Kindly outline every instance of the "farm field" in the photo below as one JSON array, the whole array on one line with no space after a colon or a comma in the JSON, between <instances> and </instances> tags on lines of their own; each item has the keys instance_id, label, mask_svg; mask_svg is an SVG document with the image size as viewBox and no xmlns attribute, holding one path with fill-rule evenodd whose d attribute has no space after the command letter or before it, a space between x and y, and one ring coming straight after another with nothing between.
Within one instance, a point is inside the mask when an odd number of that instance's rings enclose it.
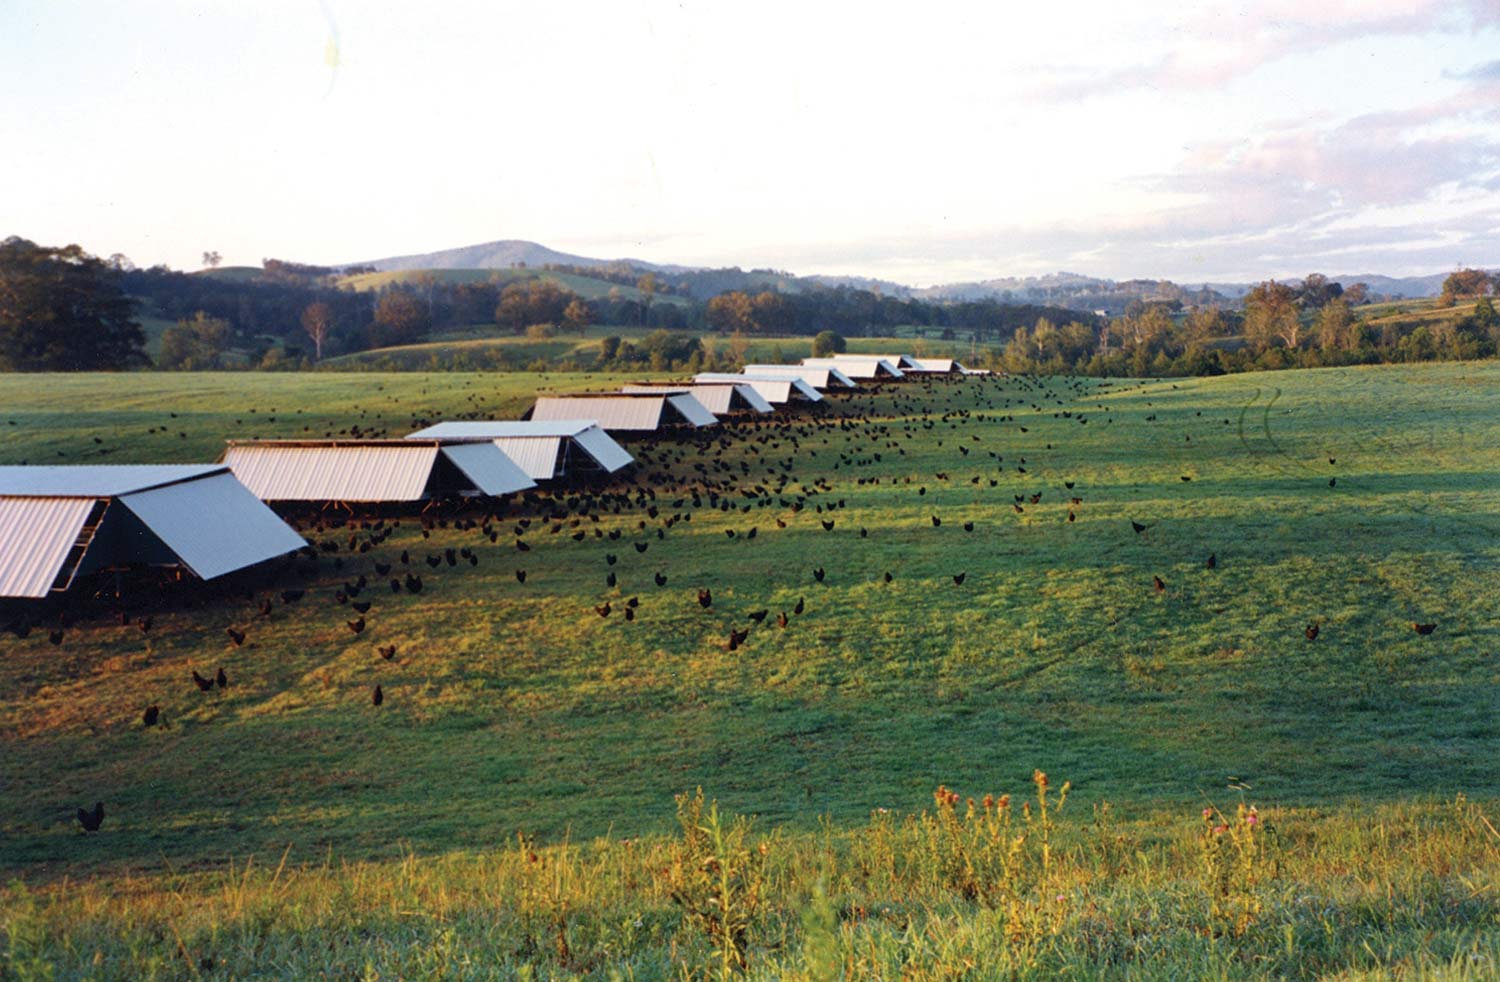
<instances>
[{"instance_id":1,"label":"farm field","mask_svg":"<svg viewBox=\"0 0 1500 982\"><path fill-rule=\"evenodd\" d=\"M1500 952L1497 887L1500 711L1500 365L1459 363L1149 381L995 378L908 384L836 398L825 411L709 432L701 443L640 444L631 503L547 518L550 504L512 502L482 531L406 520L368 553L349 553L350 527L304 531L341 548L231 592L176 590L129 606L154 617L149 633L106 613L69 621L61 644L0 633L0 866L8 971L54 963L63 977L222 974L260 957L292 974L671 978L711 969L716 945L692 914L703 843L678 838L674 795L700 788L727 813L756 816L754 838L713 846L721 867L764 877L749 938L752 974L825 978L831 963L863 977L1248 976L1493 977ZM215 459L225 437L321 435L353 425L400 435L417 419L515 416L538 388L591 389L625 379L594 374L239 374L0 376L0 463L188 462ZM1040 859L1034 769L1072 785L1056 831L1056 866ZM1009 818L933 805L939 784L969 795L1012 794ZM363 633L334 595L361 573L370 579ZM422 575L422 593L390 592L376 563ZM81 833L73 811L102 798L109 814L100 834ZM200 694L190 676L224 667L229 687ZM1032 833L1013 855L997 845L1024 826ZM160 704L164 726L142 727L145 705ZM1274 836L1235 810L1253 802ZM689 480L727 482L695 496Z\"/></svg>"}]
</instances>

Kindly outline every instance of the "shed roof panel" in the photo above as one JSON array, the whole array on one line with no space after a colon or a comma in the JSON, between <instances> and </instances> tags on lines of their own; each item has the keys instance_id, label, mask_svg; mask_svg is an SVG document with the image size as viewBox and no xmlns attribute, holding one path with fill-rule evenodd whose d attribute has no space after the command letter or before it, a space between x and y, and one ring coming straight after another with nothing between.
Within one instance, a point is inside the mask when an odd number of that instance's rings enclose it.
<instances>
[{"instance_id":1,"label":"shed roof panel","mask_svg":"<svg viewBox=\"0 0 1500 982\"><path fill-rule=\"evenodd\" d=\"M484 442L452 444L443 447L442 451L475 485L484 494L497 497L536 487L535 481L504 452L495 442Z\"/></svg>"},{"instance_id":2,"label":"shed roof panel","mask_svg":"<svg viewBox=\"0 0 1500 982\"><path fill-rule=\"evenodd\" d=\"M661 424L666 397L620 396L591 396L583 397L547 396L539 397L533 406L532 420L591 419L606 431L655 431Z\"/></svg>"},{"instance_id":3,"label":"shed roof panel","mask_svg":"<svg viewBox=\"0 0 1500 982\"><path fill-rule=\"evenodd\" d=\"M97 499L89 497L29 497L0 497L0 597L42 598L46 596L67 558Z\"/></svg>"},{"instance_id":4,"label":"shed roof panel","mask_svg":"<svg viewBox=\"0 0 1500 982\"><path fill-rule=\"evenodd\" d=\"M414 501L422 498L439 451L438 444L394 441L375 445L326 445L230 444L223 459L247 488L264 501L345 501L349 502Z\"/></svg>"},{"instance_id":5,"label":"shed roof panel","mask_svg":"<svg viewBox=\"0 0 1500 982\"><path fill-rule=\"evenodd\" d=\"M302 549L306 542L230 473L226 473L123 496L119 500L164 542L194 574L206 580Z\"/></svg>"},{"instance_id":6,"label":"shed roof panel","mask_svg":"<svg viewBox=\"0 0 1500 982\"><path fill-rule=\"evenodd\" d=\"M0 495L106 498L204 476L225 469L223 464L201 465L0 465Z\"/></svg>"}]
</instances>

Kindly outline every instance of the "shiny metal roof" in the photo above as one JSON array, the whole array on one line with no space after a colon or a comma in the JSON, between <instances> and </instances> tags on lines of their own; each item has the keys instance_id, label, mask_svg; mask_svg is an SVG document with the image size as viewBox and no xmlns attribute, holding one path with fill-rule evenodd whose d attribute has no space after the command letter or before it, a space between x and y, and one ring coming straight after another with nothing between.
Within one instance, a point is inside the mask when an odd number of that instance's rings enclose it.
<instances>
[{"instance_id":1,"label":"shiny metal roof","mask_svg":"<svg viewBox=\"0 0 1500 982\"><path fill-rule=\"evenodd\" d=\"M770 403L777 404L788 403L796 394L812 402L822 401L824 397L814 388L799 378L791 376L776 377L756 374L701 373L695 376L695 380L714 382L728 382L748 384Z\"/></svg>"},{"instance_id":2,"label":"shiny metal roof","mask_svg":"<svg viewBox=\"0 0 1500 982\"><path fill-rule=\"evenodd\" d=\"M574 440L597 464L608 472L613 473L633 463L634 459L632 455L598 426L592 426L576 435Z\"/></svg>"},{"instance_id":3,"label":"shiny metal roof","mask_svg":"<svg viewBox=\"0 0 1500 982\"><path fill-rule=\"evenodd\" d=\"M863 357L853 358L842 356L836 359L803 359L802 365L821 367L837 367L852 379L873 379L884 375L894 378L903 378L903 372L891 362L883 358L873 357Z\"/></svg>"},{"instance_id":4,"label":"shiny metal roof","mask_svg":"<svg viewBox=\"0 0 1500 982\"><path fill-rule=\"evenodd\" d=\"M695 381L690 383L628 384L621 388L624 393L688 393L714 415L726 415L741 409L762 413L774 411L772 405L749 385L743 382Z\"/></svg>"},{"instance_id":5,"label":"shiny metal roof","mask_svg":"<svg viewBox=\"0 0 1500 982\"><path fill-rule=\"evenodd\" d=\"M918 368L917 360L910 355L895 353L855 353L845 352L830 356L835 360L859 360L873 358L881 359L887 361L893 366L899 369Z\"/></svg>"},{"instance_id":6,"label":"shiny metal roof","mask_svg":"<svg viewBox=\"0 0 1500 982\"><path fill-rule=\"evenodd\" d=\"M941 373L962 372L966 369L954 359L946 358L917 358L912 360L916 363L912 370L921 373Z\"/></svg>"},{"instance_id":7,"label":"shiny metal roof","mask_svg":"<svg viewBox=\"0 0 1500 982\"><path fill-rule=\"evenodd\" d=\"M442 447L441 453L450 459L474 484L484 494L497 497L536 487L535 481L494 442L451 443Z\"/></svg>"},{"instance_id":8,"label":"shiny metal roof","mask_svg":"<svg viewBox=\"0 0 1500 982\"><path fill-rule=\"evenodd\" d=\"M224 464L200 465L0 465L0 495L106 498L205 476L226 469Z\"/></svg>"},{"instance_id":9,"label":"shiny metal roof","mask_svg":"<svg viewBox=\"0 0 1500 982\"><path fill-rule=\"evenodd\" d=\"M559 452L566 437L558 436L529 436L525 437L503 437L489 441L509 457L528 477L535 481L552 480L557 474Z\"/></svg>"},{"instance_id":10,"label":"shiny metal roof","mask_svg":"<svg viewBox=\"0 0 1500 982\"><path fill-rule=\"evenodd\" d=\"M533 480L549 480L555 477L562 440L570 440L606 471L612 473L634 462L632 456L591 419L567 420L495 421L453 421L436 424L411 434L408 439L436 438L445 441L491 441Z\"/></svg>"},{"instance_id":11,"label":"shiny metal roof","mask_svg":"<svg viewBox=\"0 0 1500 982\"><path fill-rule=\"evenodd\" d=\"M41 598L47 595L97 499L92 497L0 497L0 597Z\"/></svg>"},{"instance_id":12,"label":"shiny metal roof","mask_svg":"<svg viewBox=\"0 0 1500 982\"><path fill-rule=\"evenodd\" d=\"M857 383L838 368L831 366L771 365L757 364L744 366L743 373L749 375L758 375L776 377L797 377L818 389L826 389L836 385L852 388L857 387Z\"/></svg>"},{"instance_id":13,"label":"shiny metal roof","mask_svg":"<svg viewBox=\"0 0 1500 982\"><path fill-rule=\"evenodd\" d=\"M718 419L688 394L620 394L544 396L537 398L532 410L532 420L594 419L604 431L653 431L664 425L685 421L697 427L715 425Z\"/></svg>"},{"instance_id":14,"label":"shiny metal roof","mask_svg":"<svg viewBox=\"0 0 1500 982\"><path fill-rule=\"evenodd\" d=\"M302 549L306 541L227 471L215 475L123 496L118 501L132 512L173 551L190 571L207 580ZM117 557L111 564L129 562L129 557Z\"/></svg>"},{"instance_id":15,"label":"shiny metal roof","mask_svg":"<svg viewBox=\"0 0 1500 982\"><path fill-rule=\"evenodd\" d=\"M262 501L344 501L348 502L413 501L422 499L440 449L438 443L395 440L369 444L323 445L308 443L269 441L264 443L230 442L223 459L240 481Z\"/></svg>"},{"instance_id":16,"label":"shiny metal roof","mask_svg":"<svg viewBox=\"0 0 1500 982\"><path fill-rule=\"evenodd\" d=\"M501 437L571 437L596 424L590 417L570 420L541 420L451 421L441 422L409 434L405 439L493 439Z\"/></svg>"}]
</instances>

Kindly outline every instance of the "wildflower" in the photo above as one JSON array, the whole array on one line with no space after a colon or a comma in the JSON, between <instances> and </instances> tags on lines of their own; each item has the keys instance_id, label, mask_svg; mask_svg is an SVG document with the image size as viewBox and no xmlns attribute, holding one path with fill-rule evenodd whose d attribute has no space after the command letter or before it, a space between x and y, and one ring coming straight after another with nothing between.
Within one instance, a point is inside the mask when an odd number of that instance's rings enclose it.
<instances>
[{"instance_id":1,"label":"wildflower","mask_svg":"<svg viewBox=\"0 0 1500 982\"><path fill-rule=\"evenodd\" d=\"M987 813L989 811L994 807L994 797L990 794L986 794L983 800L983 806Z\"/></svg>"},{"instance_id":2,"label":"wildflower","mask_svg":"<svg viewBox=\"0 0 1500 982\"><path fill-rule=\"evenodd\" d=\"M1047 775L1039 769L1034 771L1033 778L1034 783L1040 788L1046 788L1048 783Z\"/></svg>"},{"instance_id":3,"label":"wildflower","mask_svg":"<svg viewBox=\"0 0 1500 982\"><path fill-rule=\"evenodd\" d=\"M1228 826L1224 824L1221 824L1214 827L1212 831L1214 835L1221 835L1228 831Z\"/></svg>"},{"instance_id":4,"label":"wildflower","mask_svg":"<svg viewBox=\"0 0 1500 982\"><path fill-rule=\"evenodd\" d=\"M1254 826L1258 824L1258 815L1255 809L1252 807L1246 816L1246 825Z\"/></svg>"},{"instance_id":5,"label":"wildflower","mask_svg":"<svg viewBox=\"0 0 1500 982\"><path fill-rule=\"evenodd\" d=\"M1213 811L1212 807L1205 807L1202 812L1202 816L1205 821L1211 821L1213 815Z\"/></svg>"},{"instance_id":6,"label":"wildflower","mask_svg":"<svg viewBox=\"0 0 1500 982\"><path fill-rule=\"evenodd\" d=\"M1002 794L997 803L998 808L1003 809L1008 809L1011 797L1007 794Z\"/></svg>"}]
</instances>

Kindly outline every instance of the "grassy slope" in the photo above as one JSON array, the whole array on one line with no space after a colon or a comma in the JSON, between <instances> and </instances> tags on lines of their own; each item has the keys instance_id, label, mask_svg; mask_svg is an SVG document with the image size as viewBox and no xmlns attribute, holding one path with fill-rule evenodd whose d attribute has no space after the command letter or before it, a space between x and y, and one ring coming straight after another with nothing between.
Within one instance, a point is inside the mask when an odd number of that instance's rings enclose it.
<instances>
[{"instance_id":1,"label":"grassy slope","mask_svg":"<svg viewBox=\"0 0 1500 982\"><path fill-rule=\"evenodd\" d=\"M337 570L325 556L307 601L258 620L251 599L161 613L150 636L103 619L71 627L63 647L6 636L0 691L6 793L0 800L0 868L37 874L201 861L290 841L348 856L385 856L403 840L422 852L494 844L516 827L584 835L661 829L672 792L702 784L734 809L798 824L918 801L940 780L966 787L1012 786L1036 765L1075 781L1078 796L1134 807L1191 802L1232 775L1251 783L1263 803L1500 792L1491 759L1500 743L1492 599L1498 588L1500 366L1463 364L1259 375L1107 387L1093 381L967 383L920 395L928 430L910 396L856 396L839 410L890 420L890 434L831 430L773 449L736 438L724 456L763 480L764 458L796 457L798 483L833 482L806 510L699 511L659 539L643 511L604 517L598 528L624 530L620 542L530 530L531 552L517 553L507 523L498 545L449 528L424 541L410 522L378 550ZM94 461L213 459L224 436L291 435L349 420L401 431L413 416L514 412L536 385L599 385L580 376L124 376L0 378L2 459ZM354 637L331 594L356 570L409 549L416 560L448 545L476 547L482 565L430 571L421 597L375 591L369 631ZM728 653L723 638L752 609L789 610L803 596L809 609L786 630L758 626L741 652ZM78 837L71 809L102 796L111 805L110 837ZM187 676L224 665L235 683L226 693L200 696ZM594 604L640 596L637 622L596 616ZM139 709L160 702L170 727L143 732ZM810 506L845 501L830 533ZM1043 502L1016 514L1011 495L1038 492ZM234 649L223 633L248 625L252 644ZM1067 524L1065 480L1085 499ZM618 588L607 588L605 553L618 554ZM1442 625L1427 639L1406 627L1414 619ZM380 713L367 704L376 681L388 696ZM373 650L390 642L402 653L387 664ZM699 586L713 587L712 610L695 603ZM1310 644L1301 629L1316 620L1323 634ZM979 416L939 419L961 407Z\"/></svg>"}]
</instances>

